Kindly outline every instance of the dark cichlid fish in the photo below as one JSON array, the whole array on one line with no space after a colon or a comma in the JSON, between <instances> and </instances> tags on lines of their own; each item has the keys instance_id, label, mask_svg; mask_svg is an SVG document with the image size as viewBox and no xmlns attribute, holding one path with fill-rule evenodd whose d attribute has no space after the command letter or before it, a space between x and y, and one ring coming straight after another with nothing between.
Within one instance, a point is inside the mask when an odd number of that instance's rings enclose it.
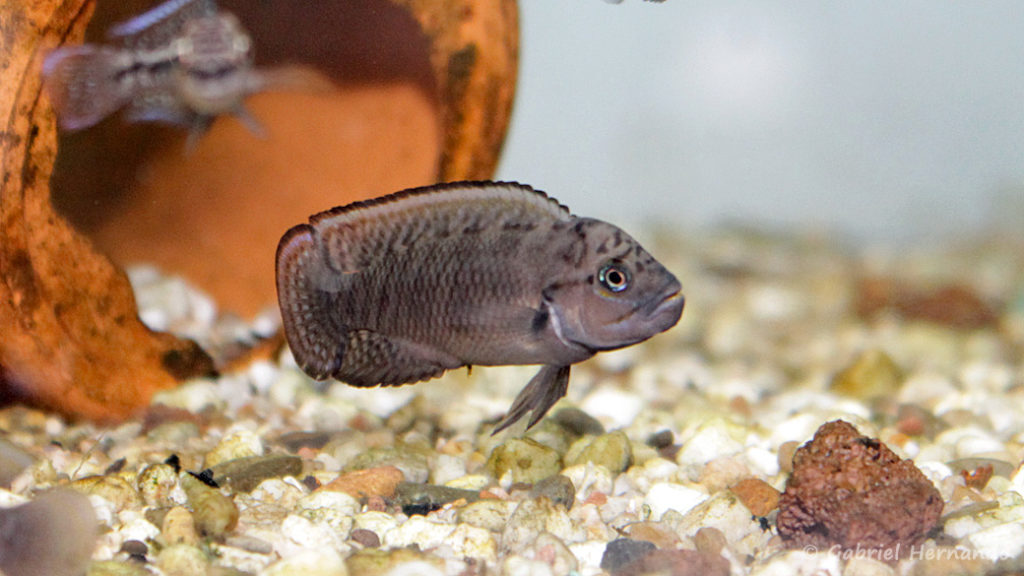
<instances>
[{"instance_id":1,"label":"dark cichlid fish","mask_svg":"<svg viewBox=\"0 0 1024 576\"><path fill-rule=\"evenodd\" d=\"M96 515L88 497L72 490L59 489L42 494L30 502L10 508L0 509L0 571L9 576L77 576L85 574L99 535L99 527Z\"/></svg>"},{"instance_id":2,"label":"dark cichlid fish","mask_svg":"<svg viewBox=\"0 0 1024 576\"><path fill-rule=\"evenodd\" d=\"M49 54L44 63L45 88L55 109L61 128L72 131L87 128L120 109L125 108L125 119L131 122L160 122L182 126L190 130L189 146L193 145L219 115L236 115L254 134L262 134L262 127L243 106L246 96L292 80L285 75L283 81L271 72L254 69L251 39L234 15L218 10L214 0L170 0L145 13L111 28L106 35L114 42L110 45L87 44L60 48Z\"/></svg>"},{"instance_id":3,"label":"dark cichlid fish","mask_svg":"<svg viewBox=\"0 0 1024 576\"><path fill-rule=\"evenodd\" d=\"M494 433L514 423L532 410L531 427L566 393L570 366L599 352L636 344L677 324L684 305L680 282L632 238L613 224L576 216L542 192L514 183L464 182L415 189L326 211L289 230L279 244L276 261L278 294L286 338L300 367L315 379L335 378L354 386L399 385L430 379L456 367L478 365L544 365L518 396Z\"/></svg>"}]
</instances>

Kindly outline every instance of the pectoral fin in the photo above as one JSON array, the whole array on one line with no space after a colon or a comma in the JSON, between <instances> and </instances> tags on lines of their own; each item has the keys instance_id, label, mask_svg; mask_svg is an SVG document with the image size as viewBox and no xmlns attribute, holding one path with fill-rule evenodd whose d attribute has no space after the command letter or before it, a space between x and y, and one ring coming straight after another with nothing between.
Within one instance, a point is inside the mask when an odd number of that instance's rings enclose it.
<instances>
[{"instance_id":1,"label":"pectoral fin","mask_svg":"<svg viewBox=\"0 0 1024 576\"><path fill-rule=\"evenodd\" d=\"M544 365L541 369L518 395L506 415L491 434L496 434L507 428L522 418L528 412L532 411L532 415L527 428L528 429L538 423L554 404L566 394L571 366Z\"/></svg>"}]
</instances>

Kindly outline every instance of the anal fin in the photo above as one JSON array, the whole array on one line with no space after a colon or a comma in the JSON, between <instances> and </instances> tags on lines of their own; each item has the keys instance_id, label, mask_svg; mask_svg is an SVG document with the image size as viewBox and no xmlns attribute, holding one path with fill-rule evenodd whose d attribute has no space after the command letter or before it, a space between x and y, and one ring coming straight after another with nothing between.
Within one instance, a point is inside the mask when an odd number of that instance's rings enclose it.
<instances>
[{"instance_id":1,"label":"anal fin","mask_svg":"<svg viewBox=\"0 0 1024 576\"><path fill-rule=\"evenodd\" d=\"M557 401L566 395L570 370L570 366L545 365L540 370L529 382L517 396L506 415L498 424L492 433L494 435L514 424L532 410L532 415L526 429L531 428L536 425Z\"/></svg>"}]
</instances>

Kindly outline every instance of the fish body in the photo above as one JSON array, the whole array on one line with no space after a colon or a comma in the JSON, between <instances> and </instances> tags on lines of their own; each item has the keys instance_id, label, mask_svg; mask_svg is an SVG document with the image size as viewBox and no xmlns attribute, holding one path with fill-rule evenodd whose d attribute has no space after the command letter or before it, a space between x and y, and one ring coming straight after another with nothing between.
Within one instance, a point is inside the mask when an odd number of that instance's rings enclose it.
<instances>
[{"instance_id":1,"label":"fish body","mask_svg":"<svg viewBox=\"0 0 1024 576\"><path fill-rule=\"evenodd\" d=\"M315 379L334 378L354 386L399 385L430 379L457 367L477 365L544 365L521 393L495 433L532 411L532 427L566 391L570 366L603 351L636 344L676 324L684 304L678 280L620 228L598 220L578 217L544 193L516 183L464 182L414 189L325 211L286 232L278 246L276 263L278 295L286 338L300 367Z\"/></svg>"},{"instance_id":2,"label":"fish body","mask_svg":"<svg viewBox=\"0 0 1024 576\"><path fill-rule=\"evenodd\" d=\"M28 503L0 510L0 571L10 576L77 576L85 573L99 536L97 517L87 496L70 490L55 490L44 493Z\"/></svg>"},{"instance_id":3,"label":"fish body","mask_svg":"<svg viewBox=\"0 0 1024 576\"><path fill-rule=\"evenodd\" d=\"M45 88L53 104L61 127L71 131L85 129L124 107L127 121L161 122L190 128L190 146L209 128L215 118L224 114L237 115L254 133L261 134L263 130L242 105L246 97L267 87L267 78L254 68L251 39L234 15L219 10L211 0L171 0L137 17L113 27L108 33L115 45L89 44L60 48L49 54L44 63Z\"/></svg>"}]
</instances>

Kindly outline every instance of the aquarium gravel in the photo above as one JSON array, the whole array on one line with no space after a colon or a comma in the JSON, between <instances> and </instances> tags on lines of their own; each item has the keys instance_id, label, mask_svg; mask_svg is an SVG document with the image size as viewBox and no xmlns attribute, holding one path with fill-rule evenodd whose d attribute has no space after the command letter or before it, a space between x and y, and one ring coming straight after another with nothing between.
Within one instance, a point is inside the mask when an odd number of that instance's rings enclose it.
<instances>
[{"instance_id":1,"label":"aquarium gravel","mask_svg":"<svg viewBox=\"0 0 1024 576\"><path fill-rule=\"evenodd\" d=\"M88 574L383 575L811 574L852 575L1019 573L1024 567L1024 312L1024 244L1019 240L988 238L882 248L835 241L827 236L721 228L696 237L663 230L649 243L682 283L687 306L679 326L641 345L598 356L576 367L568 395L528 434L521 423L494 437L490 433L535 367L475 367L412 386L360 390L337 383L324 392L297 368L287 349L157 395L148 413L118 426L99 427L16 406L0 411L5 443L0 448L0 506L22 505L50 487L69 486L88 495L101 529ZM916 481L930 482L942 501L941 517L902 543L844 534L841 544L818 537L786 540L775 525L797 452L824 424L840 420L853 426L866 454L883 453ZM278 318L273 310L250 323L218 313L218 305L184 282L147 266L130 269L142 317L150 326L193 337L222 360L275 334ZM835 490L864 490L853 476ZM889 478L889 473L872 467L872 478Z\"/></svg>"}]
</instances>

